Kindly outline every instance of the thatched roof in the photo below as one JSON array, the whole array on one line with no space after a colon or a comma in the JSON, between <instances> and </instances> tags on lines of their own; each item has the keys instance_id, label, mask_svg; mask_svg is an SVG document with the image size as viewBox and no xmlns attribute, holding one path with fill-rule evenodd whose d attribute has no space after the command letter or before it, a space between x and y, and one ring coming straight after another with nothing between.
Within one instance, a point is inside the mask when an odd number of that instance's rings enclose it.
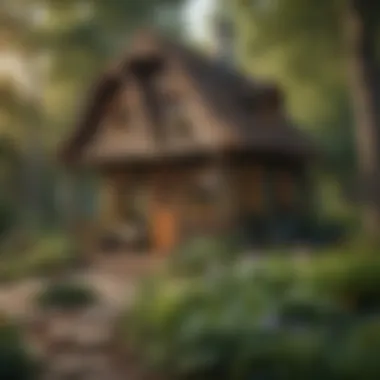
<instances>
[{"instance_id":1,"label":"thatched roof","mask_svg":"<svg viewBox=\"0 0 380 380\"><path fill-rule=\"evenodd\" d=\"M174 146L163 147L152 141L149 149L138 151L134 143L128 146L128 138L118 142L119 149L106 155L128 160L152 159L164 156L192 155L198 153L206 154L215 150L226 151L250 151L301 156L306 157L314 152L314 146L307 136L295 127L285 116L285 111L269 119L259 119L257 110L269 103L281 106L282 94L274 84L263 84L248 78L231 68L184 46L168 40L156 34L144 33L137 36L130 49L110 68L106 70L92 89L83 113L71 136L65 143L61 152L63 160L67 162L74 162L81 158L83 148L96 133L108 106L125 84L125 78L129 75L127 65L135 58L152 51L159 52L161 56L175 58L188 78L194 91L196 91L200 100L212 116L213 122L202 126L202 131L214 127L213 141L208 144L189 144L186 149L178 149Z\"/></svg>"}]
</instances>

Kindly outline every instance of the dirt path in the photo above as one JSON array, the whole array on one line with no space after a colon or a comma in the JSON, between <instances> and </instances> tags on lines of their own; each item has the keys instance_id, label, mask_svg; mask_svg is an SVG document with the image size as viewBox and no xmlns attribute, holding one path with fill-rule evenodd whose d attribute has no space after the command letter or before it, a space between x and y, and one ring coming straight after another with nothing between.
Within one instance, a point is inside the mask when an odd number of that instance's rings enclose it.
<instances>
[{"instance_id":1,"label":"dirt path","mask_svg":"<svg viewBox=\"0 0 380 380\"><path fill-rule=\"evenodd\" d=\"M137 278L129 279L97 271L86 271L72 276L76 279L82 281L95 289L99 294L104 305L113 309L119 309L133 299L138 281ZM0 313L5 313L11 316L18 317L29 314L33 308L33 302L35 295L46 287L48 281L41 279L30 279L14 284L4 285L0 286Z\"/></svg>"},{"instance_id":2,"label":"dirt path","mask_svg":"<svg viewBox=\"0 0 380 380\"><path fill-rule=\"evenodd\" d=\"M160 265L153 260L148 260L144 258L127 257L105 258L94 262L92 266L86 269L72 274L72 277L94 287L98 292L105 306L118 309L132 300L136 290L136 287L143 276L149 274L150 271ZM35 294L41 290L47 285L48 281L43 279L38 278L36 279L29 279L14 283L0 285L0 313L4 312L16 317L21 316L30 312L33 305L33 301Z\"/></svg>"},{"instance_id":3,"label":"dirt path","mask_svg":"<svg viewBox=\"0 0 380 380\"><path fill-rule=\"evenodd\" d=\"M71 275L73 279L82 281L95 289L101 298L98 306L74 317L46 316L43 324L48 325L49 337L45 339L39 337L30 339L33 347L42 352L46 365L46 371L44 378L49 380L70 378L91 379L111 379L126 378L126 369L115 368L113 345L115 320L122 310L126 308L135 296L138 284L141 279L147 272L147 264L136 260L124 259L126 260L112 260L96 262L92 267ZM0 285L0 311L26 323L34 317L36 311L33 302L35 295L47 285L47 281L42 279L29 279L16 284ZM44 339L50 340L43 349L41 343ZM131 379L136 377L128 375Z\"/></svg>"}]
</instances>

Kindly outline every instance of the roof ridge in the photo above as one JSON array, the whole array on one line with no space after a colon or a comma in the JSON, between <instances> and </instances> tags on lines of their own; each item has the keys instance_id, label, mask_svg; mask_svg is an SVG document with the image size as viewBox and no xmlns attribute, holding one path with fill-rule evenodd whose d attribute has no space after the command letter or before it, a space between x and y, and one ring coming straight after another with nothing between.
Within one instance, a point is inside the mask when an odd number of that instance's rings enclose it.
<instances>
[{"instance_id":1,"label":"roof ridge","mask_svg":"<svg viewBox=\"0 0 380 380\"><path fill-rule=\"evenodd\" d=\"M206 102L209 109L217 120L218 130L216 134L221 139L214 144L224 148L224 144L251 145L257 148L261 144L268 146L272 143L277 146L279 141L286 132L284 128L270 128L261 122L260 127L256 127L254 115L244 103L244 97L252 93L254 97L268 95L268 91L279 91L278 86L274 83L256 80L242 73L236 68L223 65L214 57L203 54L190 46L169 38L150 28L145 28L137 32L132 39L131 46L123 51L117 60L110 63L92 89L90 99L78 126L74 134L64 147L62 156L66 160L84 144L98 128L106 105L115 95L122 85L128 62L134 55L138 56L141 43L152 44L153 49L167 56L172 55L179 59L182 66L202 97L202 101ZM301 133L293 133L289 132L288 148L294 145L297 141L302 145ZM274 136L276 130L281 132L278 136ZM282 123L278 118L275 123Z\"/></svg>"}]
</instances>

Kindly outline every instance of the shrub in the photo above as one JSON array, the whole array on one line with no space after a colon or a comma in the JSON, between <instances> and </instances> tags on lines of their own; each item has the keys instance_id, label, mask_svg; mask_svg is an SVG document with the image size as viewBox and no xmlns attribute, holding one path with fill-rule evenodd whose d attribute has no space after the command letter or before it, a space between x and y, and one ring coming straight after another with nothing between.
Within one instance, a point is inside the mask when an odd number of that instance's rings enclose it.
<instances>
[{"instance_id":1,"label":"shrub","mask_svg":"<svg viewBox=\"0 0 380 380\"><path fill-rule=\"evenodd\" d=\"M380 310L380 257L377 255L368 255L358 252L354 254L338 255L331 255L314 260L310 263L311 268L310 279L312 286L324 295L335 298L336 301L357 312L360 311L367 312Z\"/></svg>"},{"instance_id":2,"label":"shrub","mask_svg":"<svg viewBox=\"0 0 380 380\"><path fill-rule=\"evenodd\" d=\"M87 307L96 303L98 299L97 294L90 288L82 284L73 282L58 282L49 286L39 294L37 296L37 304L43 308L70 310Z\"/></svg>"},{"instance_id":3,"label":"shrub","mask_svg":"<svg viewBox=\"0 0 380 380\"><path fill-rule=\"evenodd\" d=\"M38 371L38 367L37 363L27 349L25 343L21 337L19 329L6 320L3 320L0 326L0 379L27 380L37 379Z\"/></svg>"},{"instance_id":4,"label":"shrub","mask_svg":"<svg viewBox=\"0 0 380 380\"><path fill-rule=\"evenodd\" d=\"M58 235L49 235L35 241L21 252L16 252L11 255L4 255L0 260L0 280L5 281L13 281L27 277L40 276L48 276L72 268L75 264L76 260L73 248L65 237Z\"/></svg>"},{"instance_id":5,"label":"shrub","mask_svg":"<svg viewBox=\"0 0 380 380\"><path fill-rule=\"evenodd\" d=\"M269 380L296 379L356 380L363 378L374 379L380 377L380 368L376 359L380 348L379 320L368 320L370 316L378 316L380 301L380 259L371 255L358 256L348 252L323 254L300 263L290 258L274 257L252 263L232 262L222 268L213 276L187 276L179 278L170 274L150 280L141 291L131 312L126 319L129 330L134 330L132 342L143 357L145 366L177 378L246 380L254 378L264 378Z\"/></svg>"},{"instance_id":6,"label":"shrub","mask_svg":"<svg viewBox=\"0 0 380 380\"><path fill-rule=\"evenodd\" d=\"M285 307L276 306L271 299L262 294L261 290L246 288L232 283L235 278L227 280L228 286L207 282L204 287L191 281L182 284L158 283L150 293L146 291L138 300L140 306L132 311L136 313L128 320L129 328L134 330L136 346L143 355L145 367L168 373L178 378L239 379L247 379L265 374L267 379L281 379L274 370L282 371L298 378L307 378L314 370L322 350L325 337L322 330L314 330L310 327L316 326L315 315L322 315L323 306L313 308L305 301L304 305L299 301L300 308L294 307L293 316L305 317L304 309L312 309L314 313L306 313L307 322L305 330L297 332L292 330L288 322L290 303ZM320 326L323 320L320 316Z\"/></svg>"},{"instance_id":7,"label":"shrub","mask_svg":"<svg viewBox=\"0 0 380 380\"><path fill-rule=\"evenodd\" d=\"M171 261L169 264L170 268L173 273L185 275L200 275L208 272L217 266L225 265L234 261L239 254L239 246L232 237L221 238L217 238L209 236L203 236L189 241L185 243L173 253Z\"/></svg>"},{"instance_id":8,"label":"shrub","mask_svg":"<svg viewBox=\"0 0 380 380\"><path fill-rule=\"evenodd\" d=\"M359 379L376 380L380 378L380 363L379 359L380 345L380 320L371 320L355 325L349 332L342 342L339 350L333 356L333 364L335 371L342 379L353 380Z\"/></svg>"},{"instance_id":9,"label":"shrub","mask_svg":"<svg viewBox=\"0 0 380 380\"><path fill-rule=\"evenodd\" d=\"M7 203L3 200L1 200L0 203L0 237L3 238L6 233L8 233L13 226L15 222L16 218L16 211Z\"/></svg>"},{"instance_id":10,"label":"shrub","mask_svg":"<svg viewBox=\"0 0 380 380\"><path fill-rule=\"evenodd\" d=\"M52 237L34 248L34 252L30 256L30 261L25 264L30 266L31 272L38 274L50 274L54 272L61 271L73 266L75 259L73 249L65 239L58 237Z\"/></svg>"}]
</instances>

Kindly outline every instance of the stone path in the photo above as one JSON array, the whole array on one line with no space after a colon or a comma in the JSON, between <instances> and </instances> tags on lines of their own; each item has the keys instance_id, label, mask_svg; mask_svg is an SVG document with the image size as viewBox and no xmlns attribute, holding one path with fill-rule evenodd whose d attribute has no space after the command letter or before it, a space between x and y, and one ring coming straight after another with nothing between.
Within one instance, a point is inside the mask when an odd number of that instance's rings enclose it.
<instances>
[{"instance_id":1,"label":"stone path","mask_svg":"<svg viewBox=\"0 0 380 380\"><path fill-rule=\"evenodd\" d=\"M73 278L83 281L96 289L99 293L105 304L112 308L118 308L132 299L136 289L136 285L142 277L158 267L162 261L149 258L149 257L117 257L104 258L94 262L91 267L72 274ZM47 280L38 279L30 279L11 284L0 284L0 313L3 312L16 316L21 316L30 312L33 296L47 284Z\"/></svg>"},{"instance_id":2,"label":"stone path","mask_svg":"<svg viewBox=\"0 0 380 380\"><path fill-rule=\"evenodd\" d=\"M90 272L79 273L73 276L73 278L84 282L95 288L98 292L103 302L104 306L113 309L118 309L133 299L136 288L136 279L130 280L102 273ZM30 279L20 283L0 286L0 313L4 312L9 315L17 318L30 313L33 307L33 302L34 296L46 286L46 280L38 279Z\"/></svg>"},{"instance_id":3,"label":"stone path","mask_svg":"<svg viewBox=\"0 0 380 380\"><path fill-rule=\"evenodd\" d=\"M33 302L34 296L47 284L46 280L38 279L27 280L16 284L0 286L0 312L4 312L28 325L29 341L33 349L40 354L47 364L43 379L51 380L60 379L105 379L115 380L126 378L126 371L132 371L125 368L125 359L120 360L118 356L114 329L116 319L122 310L132 301L136 291L138 282L146 271L139 262L125 260L123 269L121 263L110 261L105 265L98 263L87 270L72 274L73 279L83 281L96 289L100 296L101 301L98 306L74 315L42 315L36 312ZM129 373L127 378L141 380Z\"/></svg>"}]
</instances>

